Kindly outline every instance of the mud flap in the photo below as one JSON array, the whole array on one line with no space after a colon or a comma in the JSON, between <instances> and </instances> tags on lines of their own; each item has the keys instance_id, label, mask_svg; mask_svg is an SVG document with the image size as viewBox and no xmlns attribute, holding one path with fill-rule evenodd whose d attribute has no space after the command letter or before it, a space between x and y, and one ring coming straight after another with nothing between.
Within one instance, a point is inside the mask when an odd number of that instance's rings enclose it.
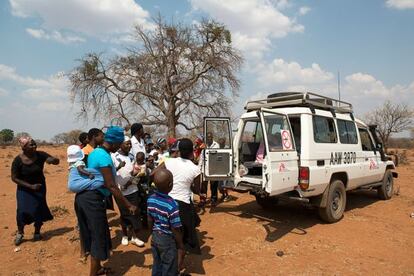
<instances>
[{"instance_id":1,"label":"mud flap","mask_svg":"<svg viewBox=\"0 0 414 276\"><path fill-rule=\"evenodd\" d=\"M330 186L331 185L327 186L323 194L322 194L318 196L313 197L310 199L310 203L314 206L321 208L325 208L327 205L327 199L329 191Z\"/></svg>"}]
</instances>

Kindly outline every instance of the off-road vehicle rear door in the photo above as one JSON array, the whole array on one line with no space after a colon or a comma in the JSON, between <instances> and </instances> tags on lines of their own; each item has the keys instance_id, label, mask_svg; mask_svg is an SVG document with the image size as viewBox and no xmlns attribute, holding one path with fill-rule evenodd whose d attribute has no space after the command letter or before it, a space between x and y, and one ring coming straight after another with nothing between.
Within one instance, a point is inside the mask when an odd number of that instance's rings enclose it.
<instances>
[{"instance_id":1,"label":"off-road vehicle rear door","mask_svg":"<svg viewBox=\"0 0 414 276\"><path fill-rule=\"evenodd\" d=\"M289 120L286 114L263 108L260 111L260 115L263 127L266 153L264 160L263 169L264 189L271 195L277 195L294 189L298 184L298 172L299 168L297 152L295 148L295 144Z\"/></svg>"},{"instance_id":2,"label":"off-road vehicle rear door","mask_svg":"<svg viewBox=\"0 0 414 276\"><path fill-rule=\"evenodd\" d=\"M202 155L202 171L204 180L230 180L233 175L233 147L232 143L230 119L221 117L206 117L204 120L204 136L205 148Z\"/></svg>"},{"instance_id":3,"label":"off-road vehicle rear door","mask_svg":"<svg viewBox=\"0 0 414 276\"><path fill-rule=\"evenodd\" d=\"M358 129L361 141L361 144L364 157L364 163L363 167L364 171L364 184L367 184L381 181L383 177L385 170L385 164L381 160L380 154L374 142L368 129L363 127L359 127Z\"/></svg>"}]
</instances>

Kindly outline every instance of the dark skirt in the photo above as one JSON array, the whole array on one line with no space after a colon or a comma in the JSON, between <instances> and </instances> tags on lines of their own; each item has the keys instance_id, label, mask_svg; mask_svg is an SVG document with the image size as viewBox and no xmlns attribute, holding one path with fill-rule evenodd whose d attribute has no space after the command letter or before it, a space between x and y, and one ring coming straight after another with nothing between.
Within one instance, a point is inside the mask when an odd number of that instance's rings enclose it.
<instances>
[{"instance_id":1,"label":"dark skirt","mask_svg":"<svg viewBox=\"0 0 414 276\"><path fill-rule=\"evenodd\" d=\"M140 213L138 209L135 214L131 214L128 208L125 208L123 204L118 204L118 207L120 211L121 224L124 228L125 227L131 226L134 230L137 230L141 228ZM131 203L131 204L135 206L139 209L139 205L140 201L139 197L139 193L138 191L124 197Z\"/></svg>"},{"instance_id":2,"label":"dark skirt","mask_svg":"<svg viewBox=\"0 0 414 276\"><path fill-rule=\"evenodd\" d=\"M112 248L110 233L106 212L106 204L104 195L98 191L94 190L89 190L76 194L75 199L75 209L79 225L80 237L84 246L85 252L89 252L95 258L102 261L108 259L110 255L110 251Z\"/></svg>"},{"instance_id":3,"label":"dark skirt","mask_svg":"<svg viewBox=\"0 0 414 276\"><path fill-rule=\"evenodd\" d=\"M186 249L189 253L196 254L200 255L201 253L200 245L198 235L196 229L200 224L201 221L196 211L192 202L190 204L177 200L176 201L179 208L180 218L183 228L183 241Z\"/></svg>"},{"instance_id":4,"label":"dark skirt","mask_svg":"<svg viewBox=\"0 0 414 276\"><path fill-rule=\"evenodd\" d=\"M16 195L17 205L17 212L16 217L17 225L22 227L26 225L30 224L34 222L36 226L41 226L45 221L52 220L53 217L48 207L46 200L46 189L40 189L42 190L37 192L33 191L29 191L22 189L17 189Z\"/></svg>"}]
</instances>

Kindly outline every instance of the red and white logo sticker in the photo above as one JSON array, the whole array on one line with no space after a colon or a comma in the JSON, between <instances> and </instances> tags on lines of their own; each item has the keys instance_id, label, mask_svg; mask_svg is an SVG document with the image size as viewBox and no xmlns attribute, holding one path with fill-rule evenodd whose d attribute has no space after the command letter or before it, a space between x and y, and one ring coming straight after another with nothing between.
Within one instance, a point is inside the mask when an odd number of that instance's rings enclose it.
<instances>
[{"instance_id":1,"label":"red and white logo sticker","mask_svg":"<svg viewBox=\"0 0 414 276\"><path fill-rule=\"evenodd\" d=\"M286 168L284 163L280 163L279 168L279 172L283 172L286 171Z\"/></svg>"},{"instance_id":2,"label":"red and white logo sticker","mask_svg":"<svg viewBox=\"0 0 414 276\"><path fill-rule=\"evenodd\" d=\"M370 163L369 168L371 170L379 169L378 163L374 160L372 159L370 159Z\"/></svg>"},{"instance_id":3,"label":"red and white logo sticker","mask_svg":"<svg viewBox=\"0 0 414 276\"><path fill-rule=\"evenodd\" d=\"M290 132L287 130L282 130L281 132L281 136L282 140L283 150L292 150L293 148Z\"/></svg>"}]
</instances>

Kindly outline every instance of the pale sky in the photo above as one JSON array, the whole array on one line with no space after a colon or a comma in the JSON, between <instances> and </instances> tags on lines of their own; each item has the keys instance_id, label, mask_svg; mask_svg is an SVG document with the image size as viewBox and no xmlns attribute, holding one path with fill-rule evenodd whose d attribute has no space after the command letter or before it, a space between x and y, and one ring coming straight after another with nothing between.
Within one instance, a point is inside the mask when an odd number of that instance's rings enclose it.
<instances>
[{"instance_id":1,"label":"pale sky","mask_svg":"<svg viewBox=\"0 0 414 276\"><path fill-rule=\"evenodd\" d=\"M342 98L354 105L356 114L360 116L389 99L398 103L414 104L414 0L380 0L362 1L358 0L310 1L264 0L139 0L10 0L0 2L0 123L0 129L11 128L17 132L26 131L36 138L49 139L58 133L75 129L87 129L95 124L92 120L87 123L75 120L76 106L72 106L69 97L69 81L64 77L76 64L76 60L90 52L102 52L109 56L125 53L125 47L133 43L129 34L135 23L150 28L152 18L159 13L167 19L192 24L203 17L212 18L225 24L231 30L234 46L241 50L246 61L239 75L242 82L240 97L233 107L234 114L241 114L243 105L246 100L265 96L269 93L291 90L310 91L337 98L337 72L340 71Z\"/></svg>"}]
</instances>

